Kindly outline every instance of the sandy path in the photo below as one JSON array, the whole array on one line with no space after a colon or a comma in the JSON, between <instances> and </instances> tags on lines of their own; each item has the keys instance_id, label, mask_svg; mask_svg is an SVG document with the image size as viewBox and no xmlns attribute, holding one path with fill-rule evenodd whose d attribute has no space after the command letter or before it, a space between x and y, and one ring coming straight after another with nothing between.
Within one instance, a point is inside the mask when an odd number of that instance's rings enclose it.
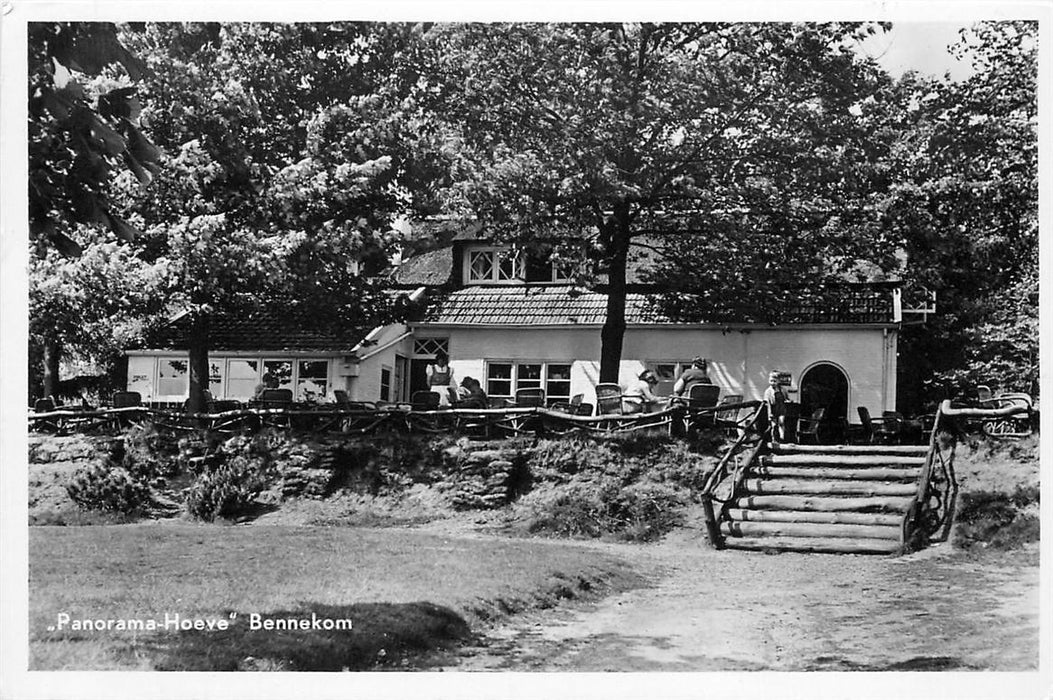
<instances>
[{"instance_id":1,"label":"sandy path","mask_svg":"<svg viewBox=\"0 0 1053 700\"><path fill-rule=\"evenodd\" d=\"M1038 670L1039 568L1037 550L970 557L943 546L901 558L783 553L777 555L711 550L702 542L680 539L646 547L608 545L646 571L656 571L655 586L610 597L594 605L521 615L492 630L481 646L467 648L450 670L628 671L789 670Z\"/></svg>"}]
</instances>

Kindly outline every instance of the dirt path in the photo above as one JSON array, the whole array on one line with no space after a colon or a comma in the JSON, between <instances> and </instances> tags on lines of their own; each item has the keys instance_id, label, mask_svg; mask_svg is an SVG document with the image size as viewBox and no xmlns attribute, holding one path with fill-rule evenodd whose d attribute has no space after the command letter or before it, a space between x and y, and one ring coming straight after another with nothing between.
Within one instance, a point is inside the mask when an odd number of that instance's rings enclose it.
<instances>
[{"instance_id":1,"label":"dirt path","mask_svg":"<svg viewBox=\"0 0 1053 700\"><path fill-rule=\"evenodd\" d=\"M466 648L450 670L626 671L791 670L1038 670L1039 574L1037 550L971 557L944 546L901 558L783 553L775 555L711 550L692 533L649 547L610 545L644 571L656 571L655 586L611 597L591 606L521 615L491 631L482 645Z\"/></svg>"}]
</instances>

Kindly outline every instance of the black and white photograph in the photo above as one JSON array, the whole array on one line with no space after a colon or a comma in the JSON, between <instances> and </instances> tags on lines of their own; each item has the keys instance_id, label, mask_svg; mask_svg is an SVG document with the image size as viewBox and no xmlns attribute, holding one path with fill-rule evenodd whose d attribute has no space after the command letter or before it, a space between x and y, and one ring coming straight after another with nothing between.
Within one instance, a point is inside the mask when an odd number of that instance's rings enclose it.
<instances>
[{"instance_id":1,"label":"black and white photograph","mask_svg":"<svg viewBox=\"0 0 1053 700\"><path fill-rule=\"evenodd\" d=\"M1042 543L1040 335L1040 231L1050 227L1050 3L875 3L547 5L531 8L409 3L353 4L3 2L2 15L2 404L3 599L1 697L478 697L1053 698L1047 541Z\"/></svg>"}]
</instances>

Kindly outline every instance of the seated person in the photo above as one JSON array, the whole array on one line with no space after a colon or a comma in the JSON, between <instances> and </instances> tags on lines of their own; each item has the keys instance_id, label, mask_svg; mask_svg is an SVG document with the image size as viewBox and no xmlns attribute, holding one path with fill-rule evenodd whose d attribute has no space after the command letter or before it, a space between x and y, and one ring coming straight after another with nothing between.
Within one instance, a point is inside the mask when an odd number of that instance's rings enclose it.
<instances>
[{"instance_id":1,"label":"seated person","mask_svg":"<svg viewBox=\"0 0 1053 700\"><path fill-rule=\"evenodd\" d=\"M488 408L488 398L479 381L467 375L462 381L457 392L459 399L459 403L458 407L465 408Z\"/></svg>"},{"instance_id":2,"label":"seated person","mask_svg":"<svg viewBox=\"0 0 1053 700\"><path fill-rule=\"evenodd\" d=\"M689 386L696 383L709 384L713 384L708 375L707 361L703 358L699 356L692 359L692 366L683 371L674 384L672 392L672 396L682 397Z\"/></svg>"},{"instance_id":3,"label":"seated person","mask_svg":"<svg viewBox=\"0 0 1053 700\"><path fill-rule=\"evenodd\" d=\"M636 379L628 385L622 395L624 412L627 414L652 412L660 408L664 400L653 393L653 389L658 383L658 377L650 370L644 370Z\"/></svg>"},{"instance_id":4,"label":"seated person","mask_svg":"<svg viewBox=\"0 0 1053 700\"><path fill-rule=\"evenodd\" d=\"M271 389L275 389L279 388L279 383L278 379L268 372L264 372L261 383L257 385L254 391L254 399L259 401L262 397L265 390Z\"/></svg>"}]
</instances>

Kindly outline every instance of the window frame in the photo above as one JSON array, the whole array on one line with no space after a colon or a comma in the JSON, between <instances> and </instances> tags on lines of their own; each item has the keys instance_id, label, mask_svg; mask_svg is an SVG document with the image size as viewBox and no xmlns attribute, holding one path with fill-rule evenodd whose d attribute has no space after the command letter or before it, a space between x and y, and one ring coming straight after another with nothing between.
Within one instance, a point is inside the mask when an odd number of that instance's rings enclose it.
<instances>
[{"instance_id":1,"label":"window frame","mask_svg":"<svg viewBox=\"0 0 1053 700\"><path fill-rule=\"evenodd\" d=\"M526 259L524 253L509 246L484 246L477 245L466 247L463 254L462 265L462 279L466 285L482 285L523 284L525 280ZM474 277L473 262L473 256L485 254L490 255L489 275L485 277ZM513 268L509 276L502 272L503 263L512 261Z\"/></svg>"},{"instance_id":2,"label":"window frame","mask_svg":"<svg viewBox=\"0 0 1053 700\"><path fill-rule=\"evenodd\" d=\"M672 390L677 379L684 371L692 365L692 360L656 359L658 360L647 360L643 363L647 369L655 373L659 380L658 384L653 388L653 393L658 396L668 396L672 394ZM672 379L668 380L662 379L662 375L658 370L658 365L673 365L674 371Z\"/></svg>"},{"instance_id":3,"label":"window frame","mask_svg":"<svg viewBox=\"0 0 1053 700\"><path fill-rule=\"evenodd\" d=\"M487 358L484 362L485 387L488 396L514 400L517 390L527 388L542 388L545 392L546 405L568 402L573 394L572 378L574 361L559 360L555 361L528 359L509 359ZM539 366L538 378L522 378L520 368L526 366ZM491 366L510 366L509 378L491 376ZM549 392L549 385L553 382L566 383L568 393L554 395ZM554 366L567 368L567 379L551 379L550 368ZM491 382L508 382L510 393L506 394L492 391Z\"/></svg>"}]
</instances>

